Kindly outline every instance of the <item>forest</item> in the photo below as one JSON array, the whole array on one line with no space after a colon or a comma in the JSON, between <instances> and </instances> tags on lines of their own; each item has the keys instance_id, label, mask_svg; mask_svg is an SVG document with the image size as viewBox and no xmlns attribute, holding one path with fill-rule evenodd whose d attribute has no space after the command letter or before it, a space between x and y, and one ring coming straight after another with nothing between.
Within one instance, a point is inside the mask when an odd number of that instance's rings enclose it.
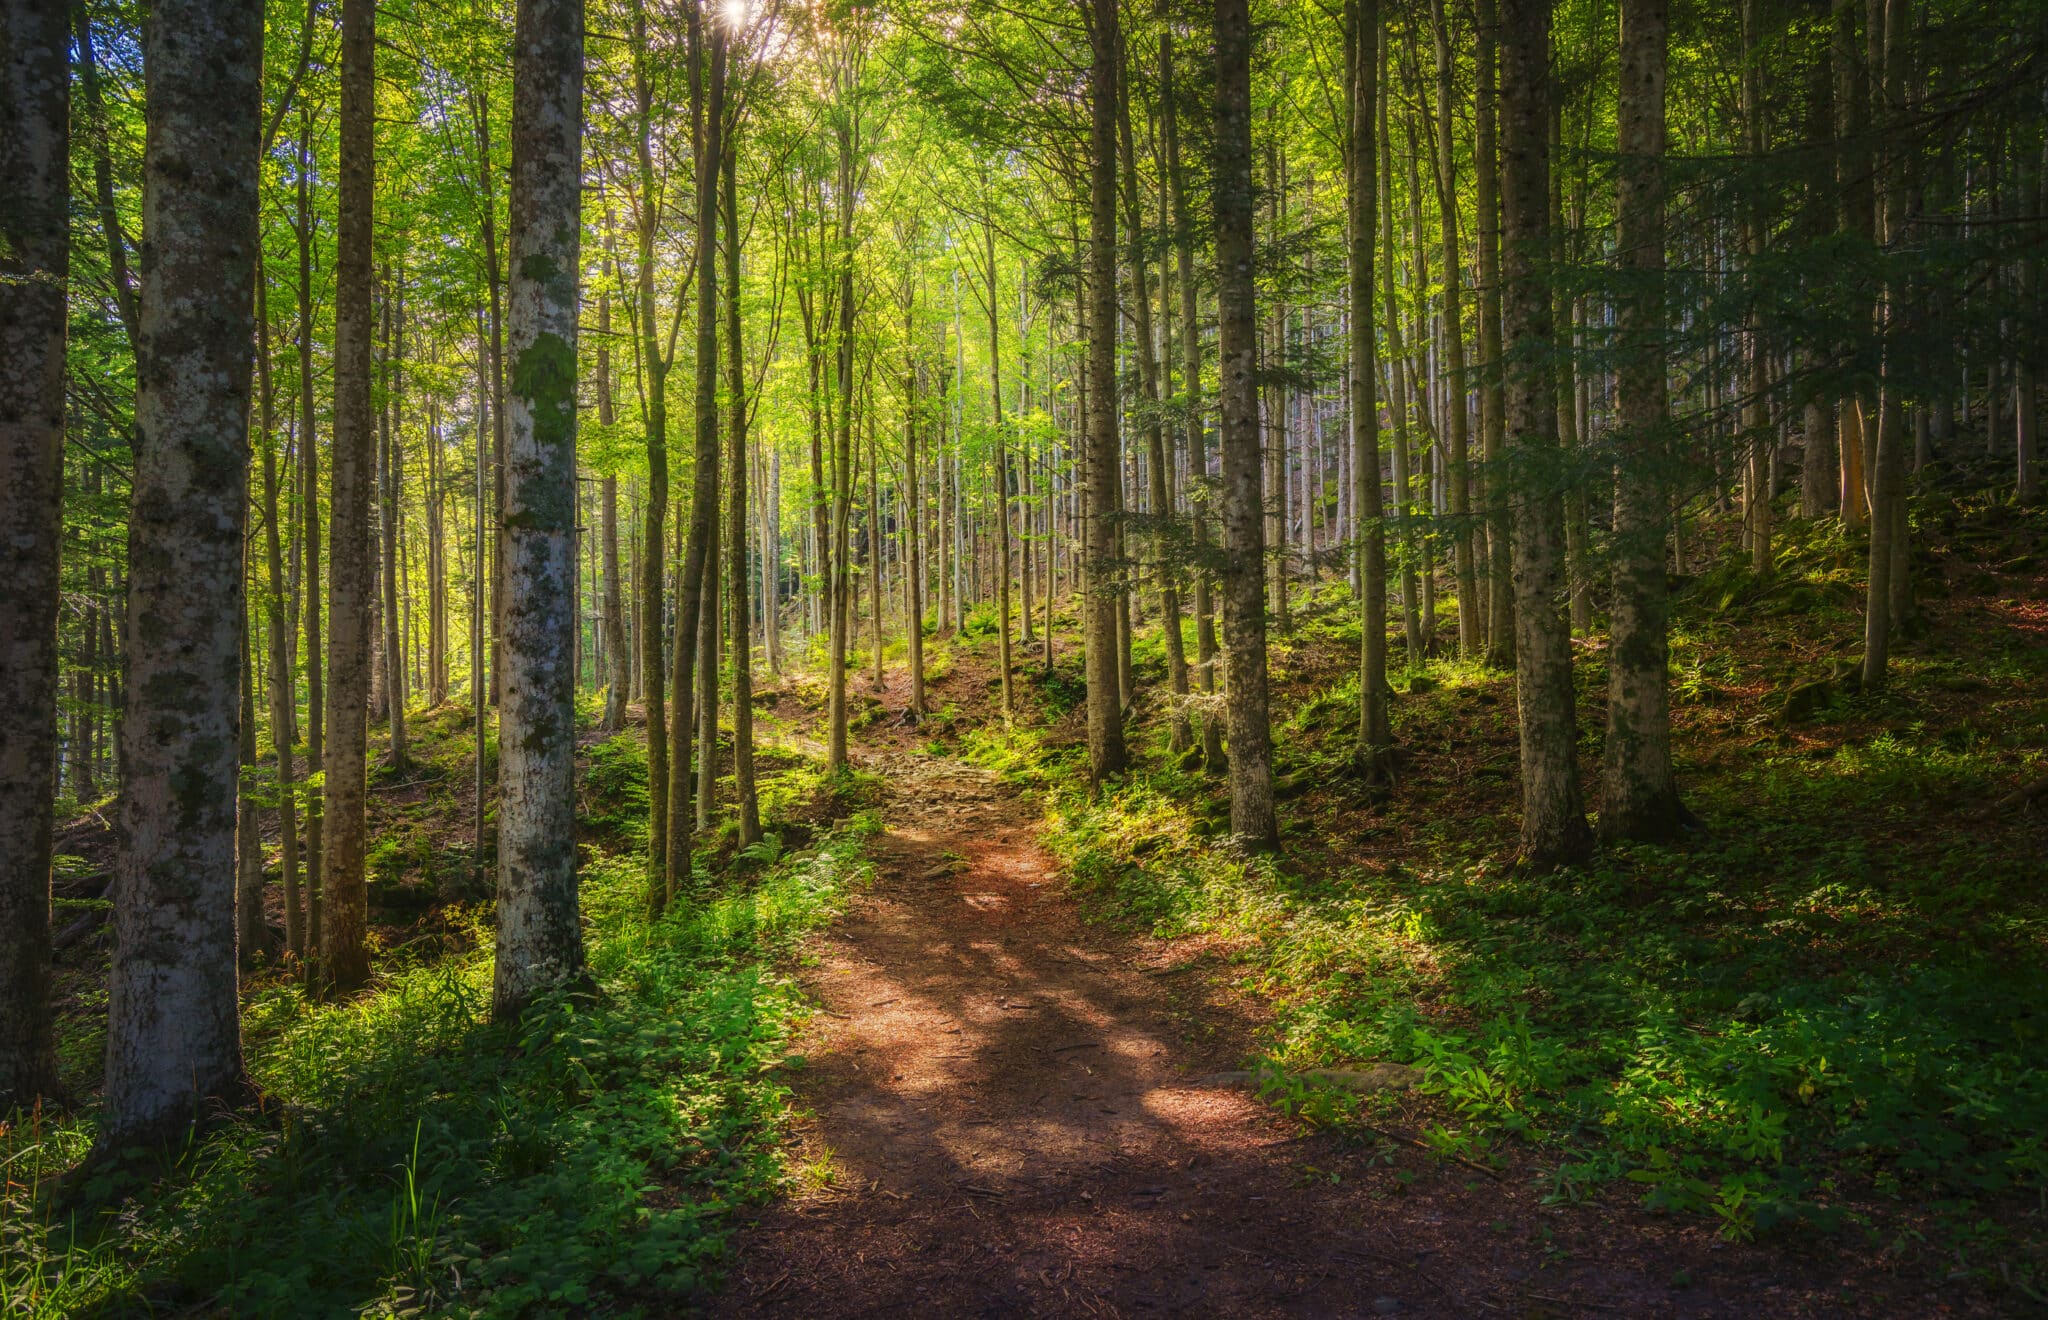
<instances>
[{"instance_id":1,"label":"forest","mask_svg":"<svg viewBox=\"0 0 2048 1320\"><path fill-rule=\"evenodd\" d=\"M2048 3L2017 0L0 0L0 1316L2016 1315L2048 1308L2048 533L2040 434L2048 356Z\"/></svg>"}]
</instances>

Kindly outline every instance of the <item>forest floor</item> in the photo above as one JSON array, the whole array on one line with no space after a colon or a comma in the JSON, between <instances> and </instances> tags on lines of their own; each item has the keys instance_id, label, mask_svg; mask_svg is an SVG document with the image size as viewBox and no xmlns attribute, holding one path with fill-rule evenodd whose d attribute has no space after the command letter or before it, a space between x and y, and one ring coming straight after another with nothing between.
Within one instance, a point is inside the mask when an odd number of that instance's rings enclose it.
<instances>
[{"instance_id":1,"label":"forest floor","mask_svg":"<svg viewBox=\"0 0 2048 1320\"><path fill-rule=\"evenodd\" d=\"M1548 1206L1525 1159L1503 1169L1435 1157L1399 1120L1364 1131L1305 1126L1252 1095L1244 1069L1272 1015L1234 987L1225 950L1089 920L1038 837L1045 824L1032 800L965 762L887 746L867 761L889 786L884 833L868 846L877 879L836 924L814 937L802 982L822 1007L801 1041L796 1189L742 1233L717 1315L805 1317L1194 1314L1245 1316L1470 1315L1903 1315L1996 1313L1980 1300L1837 1255L1725 1242L1705 1219L1658 1217L1630 1205ZM1403 1091L1415 1075L1397 1067L1362 1078L1363 1085Z\"/></svg>"},{"instance_id":2,"label":"forest floor","mask_svg":"<svg viewBox=\"0 0 2048 1320\"><path fill-rule=\"evenodd\" d=\"M262 1102L124 1185L85 1188L86 1213L56 1196L92 1140L108 960L106 803L82 807L58 838L60 1057L76 1109L0 1120L0 1317L118 1314L792 1315L2003 1315L2048 1308L2048 910L2041 823L2048 804L2048 515L1940 490L1915 501L1918 622L1898 646L1884 693L1856 690L1861 547L1831 528L1784 527L1776 574L1757 580L1733 547L1693 546L1697 574L1676 582L1672 660L1676 769L1702 827L1670 848L1619 848L1551 877L1510 869L1517 810L1513 676L1433 652L1395 676L1401 783L1380 796L1348 774L1359 631L1339 582L1300 588L1270 647L1283 852L1249 861L1228 850L1225 778L1174 752L1157 626L1139 631L1131 771L1096 793L1086 783L1078 654L1063 610L1053 662L1020 648L1014 720L1000 717L990 609L927 645L931 714L911 722L899 639L880 687L854 658L855 772L822 769L823 673L799 662L756 689L764 843L737 853L727 826L707 837L690 892L656 923L645 919L646 771L642 729L580 739L578 795L586 939L599 999L555 996L514 1025L489 1022L490 900L472 844L475 727L456 705L415 714L413 765L371 776L373 987L339 1002L308 992L296 967L263 962L244 978L244 1047ZM1604 654L1577 645L1583 772L1596 809Z\"/></svg>"}]
</instances>

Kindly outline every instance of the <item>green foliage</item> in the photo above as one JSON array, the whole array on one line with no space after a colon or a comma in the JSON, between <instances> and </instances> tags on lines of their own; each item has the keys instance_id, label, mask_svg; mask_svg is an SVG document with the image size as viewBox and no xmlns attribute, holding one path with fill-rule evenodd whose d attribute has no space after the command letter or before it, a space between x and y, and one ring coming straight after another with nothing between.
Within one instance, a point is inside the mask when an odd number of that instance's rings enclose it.
<instances>
[{"instance_id":1,"label":"green foliage","mask_svg":"<svg viewBox=\"0 0 2048 1320\"><path fill-rule=\"evenodd\" d=\"M1423 1137L1443 1154L1484 1161L1505 1140L1541 1149L1553 1197L1570 1200L1617 1179L1640 1185L1652 1208L1709 1215L1732 1238L1795 1225L1829 1229L1875 1196L1969 1207L1987 1196L2048 1194L2048 1070L2040 1051L2048 973L2034 953L2048 920L2027 860L1957 839L1903 856L1878 853L1843 821L1893 821L1932 802L1983 801L2001 772L1986 746L1883 730L1817 762L1805 754L1761 755L1697 790L1715 833L1684 852L1643 847L1610 852L1586 870L1534 877L1447 846L1431 864L1304 873L1264 858L1246 863L1205 846L1206 822L1222 809L1215 783L1168 766L1133 774L1091 799L1077 753L1046 753L1038 735L985 731L969 736L970 755L1048 796L1051 845L1084 895L1163 938L1205 932L1239 948L1245 986L1278 1005L1272 1063L1286 1073L1386 1059L1415 1065L1444 1120ZM1345 676L1278 716L1282 747L1308 759L1325 724L1340 742L1355 702L1355 680ZM1274 1103L1312 1121L1345 1124L1353 1111L1342 1098L1282 1078L1265 1087ZM1447 703L1480 677L1440 665Z\"/></svg>"},{"instance_id":2,"label":"green foliage","mask_svg":"<svg viewBox=\"0 0 2048 1320\"><path fill-rule=\"evenodd\" d=\"M778 964L867 874L861 845L879 826L863 814L807 852L774 858L759 879L677 907L651 927L642 920L639 860L615 855L586 867L582 887L595 995L554 994L508 1025L489 1022L491 960L480 908L477 952L397 972L364 1001L321 1005L289 985L270 988L247 1009L252 1074L271 1102L266 1115L233 1121L177 1157L173 1166L106 1219L38 1220L31 1200L90 1143L90 1119L28 1123L0 1134L8 1211L0 1241L0 1315L49 1316L191 1304L242 1314L564 1314L700 1289L716 1276L732 1209L774 1190L784 1177L777 1143L789 1096L778 1075L802 1001Z\"/></svg>"}]
</instances>

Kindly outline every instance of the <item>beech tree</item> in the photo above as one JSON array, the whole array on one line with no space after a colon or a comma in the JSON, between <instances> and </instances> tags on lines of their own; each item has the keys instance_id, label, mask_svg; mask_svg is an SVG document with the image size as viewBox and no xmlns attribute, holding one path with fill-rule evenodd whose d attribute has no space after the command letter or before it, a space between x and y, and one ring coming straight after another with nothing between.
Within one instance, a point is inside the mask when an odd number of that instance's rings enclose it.
<instances>
[{"instance_id":1,"label":"beech tree","mask_svg":"<svg viewBox=\"0 0 2048 1320\"><path fill-rule=\"evenodd\" d=\"M515 27L512 147L505 530L506 602L503 654L497 933L493 1009L499 1017L515 1016L542 987L582 974L583 948L578 912L573 750L574 529L576 520L577 328L580 286L584 28L582 0L520 0Z\"/></svg>"},{"instance_id":2,"label":"beech tree","mask_svg":"<svg viewBox=\"0 0 2048 1320\"><path fill-rule=\"evenodd\" d=\"M1271 849L1279 843L1272 777L1263 575L1264 505L1255 368L1256 318L1253 257L1250 84L1253 37L1246 0L1218 0L1216 7L1216 80L1213 202L1218 293L1224 567L1221 573L1227 682L1228 748L1232 834L1247 849Z\"/></svg>"},{"instance_id":3,"label":"beech tree","mask_svg":"<svg viewBox=\"0 0 2048 1320\"><path fill-rule=\"evenodd\" d=\"M1543 280L1542 263L1549 246L1550 0L1501 0L1500 13L1503 240L1503 335L1511 370L1507 384L1507 442L1524 477L1513 499L1517 692L1522 804L1521 861L1538 870L1577 861L1592 847L1580 789L1569 621L1564 611L1564 508L1557 440L1555 388L1545 349L1553 334L1550 293Z\"/></svg>"},{"instance_id":4,"label":"beech tree","mask_svg":"<svg viewBox=\"0 0 2048 1320\"><path fill-rule=\"evenodd\" d=\"M341 152L334 325L334 394L328 594L328 673L330 688L325 750L322 972L329 985L344 991L360 987L369 978L366 783L370 682L371 592L374 564L369 521L375 438L372 411L372 254L375 175L375 0L341 0Z\"/></svg>"},{"instance_id":5,"label":"beech tree","mask_svg":"<svg viewBox=\"0 0 2048 1320\"><path fill-rule=\"evenodd\" d=\"M105 1072L99 1146L105 1153L173 1135L246 1091L239 1026L234 890L249 413L257 261L262 5L256 0L160 0L146 32L148 141L144 163L143 242L153 259L143 265L139 300L135 467L130 511L126 757L114 891L115 953L110 971Z\"/></svg>"},{"instance_id":6,"label":"beech tree","mask_svg":"<svg viewBox=\"0 0 2048 1320\"><path fill-rule=\"evenodd\" d=\"M1618 117L1617 267L1632 282L1618 291L1617 321L1625 355L1617 373L1618 421L1608 708L1600 831L1606 839L1663 840L1685 819L1671 772L1666 565L1672 461L1666 380L1664 265L1664 185L1666 54L1668 27L1667 0L1631 0L1621 8Z\"/></svg>"},{"instance_id":7,"label":"beech tree","mask_svg":"<svg viewBox=\"0 0 2048 1320\"><path fill-rule=\"evenodd\" d=\"M0 545L7 546L11 566L0 574L0 1114L55 1092L57 1079L50 1015L50 881L57 758L58 616L69 272L69 32L62 6L9 4L0 25L0 177L9 181L0 202Z\"/></svg>"}]
</instances>

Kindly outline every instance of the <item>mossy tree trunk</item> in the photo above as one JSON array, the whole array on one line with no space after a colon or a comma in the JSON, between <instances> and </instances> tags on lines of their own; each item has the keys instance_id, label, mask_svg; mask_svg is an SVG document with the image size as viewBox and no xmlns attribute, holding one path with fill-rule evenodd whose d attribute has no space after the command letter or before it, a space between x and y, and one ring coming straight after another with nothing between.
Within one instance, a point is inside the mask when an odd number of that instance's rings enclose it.
<instances>
[{"instance_id":1,"label":"mossy tree trunk","mask_svg":"<svg viewBox=\"0 0 2048 1320\"><path fill-rule=\"evenodd\" d=\"M574 725L577 324L580 257L583 28L582 0L519 0L515 22L510 217L504 551L506 570L499 770L500 794L493 1014L511 1019L544 988L583 973L583 946L578 912L574 799Z\"/></svg>"},{"instance_id":2,"label":"mossy tree trunk","mask_svg":"<svg viewBox=\"0 0 2048 1320\"><path fill-rule=\"evenodd\" d=\"M177 1136L220 1102L237 1103L247 1091L240 1040L234 893L249 414L258 233L258 167L263 36L261 0L157 0L144 39L149 78L142 224L147 249L140 303L136 440L129 527L127 746L114 891L115 952L110 972L105 1077L98 1145L103 1153Z\"/></svg>"},{"instance_id":3,"label":"mossy tree trunk","mask_svg":"<svg viewBox=\"0 0 2048 1320\"><path fill-rule=\"evenodd\" d=\"M1255 297L1250 82L1252 36L1247 0L1218 0L1215 7L1216 71L1213 209L1218 290L1222 476L1223 567L1222 572L1231 828L1241 847L1266 851L1279 845L1272 783L1264 583L1264 509L1256 378L1257 324Z\"/></svg>"}]
</instances>

